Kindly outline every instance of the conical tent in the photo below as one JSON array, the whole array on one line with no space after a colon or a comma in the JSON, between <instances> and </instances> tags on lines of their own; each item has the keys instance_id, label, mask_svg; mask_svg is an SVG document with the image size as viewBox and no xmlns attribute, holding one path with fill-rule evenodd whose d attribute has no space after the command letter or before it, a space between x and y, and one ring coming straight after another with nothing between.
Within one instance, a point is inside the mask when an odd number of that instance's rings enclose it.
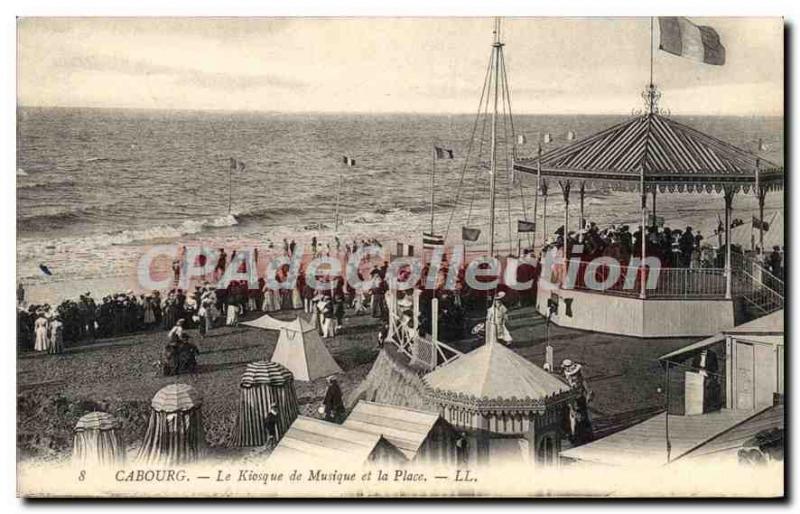
<instances>
[{"instance_id":1,"label":"conical tent","mask_svg":"<svg viewBox=\"0 0 800 514\"><path fill-rule=\"evenodd\" d=\"M270 361L284 365L293 374L295 380L310 381L342 372L339 366L331 356L314 326L303 318L299 317L291 321L281 321L266 315L258 319L244 324L250 326L280 331L279 339Z\"/></svg>"},{"instance_id":2,"label":"conical tent","mask_svg":"<svg viewBox=\"0 0 800 514\"><path fill-rule=\"evenodd\" d=\"M203 429L201 412L202 398L194 388L187 384L171 384L158 391L151 402L151 414L142 445L137 456L137 460L147 464L170 465L195 462L205 449L205 438Z\"/></svg>"},{"instance_id":3,"label":"conical tent","mask_svg":"<svg viewBox=\"0 0 800 514\"><path fill-rule=\"evenodd\" d=\"M231 442L231 446L260 446L267 443L268 435L265 420L270 407L275 406L278 415L277 428L277 438L280 439L298 415L297 399L293 383L293 374L287 369L278 363L266 361L259 361L248 364L241 380L240 391L239 410Z\"/></svg>"},{"instance_id":4,"label":"conical tent","mask_svg":"<svg viewBox=\"0 0 800 514\"><path fill-rule=\"evenodd\" d=\"M125 448L118 433L119 423L108 413L95 411L82 416L76 424L74 431L72 462L80 467L99 466L115 466L125 463Z\"/></svg>"}]
</instances>

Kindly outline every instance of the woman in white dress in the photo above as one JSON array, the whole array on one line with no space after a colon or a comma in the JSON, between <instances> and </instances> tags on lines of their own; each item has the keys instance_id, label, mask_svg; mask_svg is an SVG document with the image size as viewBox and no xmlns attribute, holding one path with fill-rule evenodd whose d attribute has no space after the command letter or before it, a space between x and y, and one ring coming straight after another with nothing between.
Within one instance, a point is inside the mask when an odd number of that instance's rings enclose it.
<instances>
[{"instance_id":1,"label":"woman in white dress","mask_svg":"<svg viewBox=\"0 0 800 514\"><path fill-rule=\"evenodd\" d=\"M270 288L268 284L265 284L263 291L264 293L264 300L262 308L263 312L274 312L280 310L280 306L277 291Z\"/></svg>"},{"instance_id":2,"label":"woman in white dress","mask_svg":"<svg viewBox=\"0 0 800 514\"><path fill-rule=\"evenodd\" d=\"M239 320L240 306L232 302L227 305L227 310L226 325L234 327L238 326Z\"/></svg>"},{"instance_id":3,"label":"woman in white dress","mask_svg":"<svg viewBox=\"0 0 800 514\"><path fill-rule=\"evenodd\" d=\"M295 283L295 285L292 291L292 308L295 310L304 309L304 304L299 284Z\"/></svg>"},{"instance_id":4,"label":"woman in white dress","mask_svg":"<svg viewBox=\"0 0 800 514\"><path fill-rule=\"evenodd\" d=\"M34 351L47 351L49 344L49 322L43 313L39 313L39 316L35 322L34 326L35 340Z\"/></svg>"},{"instance_id":5,"label":"woman in white dress","mask_svg":"<svg viewBox=\"0 0 800 514\"><path fill-rule=\"evenodd\" d=\"M55 316L50 322L50 339L48 347L48 353L53 354L61 353L64 351L63 336L63 324L60 320L60 316Z\"/></svg>"}]
</instances>

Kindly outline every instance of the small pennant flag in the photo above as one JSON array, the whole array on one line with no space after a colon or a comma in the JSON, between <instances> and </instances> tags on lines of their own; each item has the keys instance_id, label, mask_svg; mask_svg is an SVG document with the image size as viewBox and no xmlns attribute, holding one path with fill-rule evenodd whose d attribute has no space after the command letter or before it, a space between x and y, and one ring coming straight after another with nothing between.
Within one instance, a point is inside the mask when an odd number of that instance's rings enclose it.
<instances>
[{"instance_id":1,"label":"small pennant flag","mask_svg":"<svg viewBox=\"0 0 800 514\"><path fill-rule=\"evenodd\" d=\"M517 225L517 233L531 233L536 231L536 226L535 222L528 221L524 220L518 220Z\"/></svg>"},{"instance_id":2,"label":"small pennant flag","mask_svg":"<svg viewBox=\"0 0 800 514\"><path fill-rule=\"evenodd\" d=\"M446 149L438 147L434 147L437 160L438 159L454 159L453 149Z\"/></svg>"},{"instance_id":3,"label":"small pennant flag","mask_svg":"<svg viewBox=\"0 0 800 514\"><path fill-rule=\"evenodd\" d=\"M752 225L754 229L759 230L768 231L769 229L769 223L764 221L760 220L754 216L752 218Z\"/></svg>"},{"instance_id":4,"label":"small pennant flag","mask_svg":"<svg viewBox=\"0 0 800 514\"><path fill-rule=\"evenodd\" d=\"M423 248L430 249L440 246L444 246L444 237L440 235L424 232L423 235Z\"/></svg>"},{"instance_id":5,"label":"small pennant flag","mask_svg":"<svg viewBox=\"0 0 800 514\"><path fill-rule=\"evenodd\" d=\"M230 158L229 160L230 164L230 169L233 171L244 171L246 167L245 163L242 161L238 160L234 158Z\"/></svg>"},{"instance_id":6,"label":"small pennant flag","mask_svg":"<svg viewBox=\"0 0 800 514\"><path fill-rule=\"evenodd\" d=\"M519 145L523 145L527 143L526 137L524 134L521 134L517 135L517 144Z\"/></svg>"},{"instance_id":7,"label":"small pennant flag","mask_svg":"<svg viewBox=\"0 0 800 514\"><path fill-rule=\"evenodd\" d=\"M659 49L671 54L691 59L700 62L713 65L724 65L726 56L725 49L721 43L718 33L710 26L697 26L684 17L659 17L660 38Z\"/></svg>"},{"instance_id":8,"label":"small pennant flag","mask_svg":"<svg viewBox=\"0 0 800 514\"><path fill-rule=\"evenodd\" d=\"M480 229L469 228L467 227L462 227L462 239L465 241L469 241L473 242L478 240L481 232Z\"/></svg>"},{"instance_id":9,"label":"small pennant flag","mask_svg":"<svg viewBox=\"0 0 800 514\"><path fill-rule=\"evenodd\" d=\"M343 164L350 167L354 167L356 164L356 160L347 156L343 156Z\"/></svg>"}]
</instances>

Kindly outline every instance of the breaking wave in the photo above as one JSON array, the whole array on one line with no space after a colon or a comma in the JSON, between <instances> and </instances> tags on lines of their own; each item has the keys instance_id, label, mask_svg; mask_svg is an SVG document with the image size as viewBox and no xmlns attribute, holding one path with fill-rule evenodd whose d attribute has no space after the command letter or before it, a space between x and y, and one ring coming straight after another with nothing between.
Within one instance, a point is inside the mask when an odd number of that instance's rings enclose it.
<instances>
[{"instance_id":1,"label":"breaking wave","mask_svg":"<svg viewBox=\"0 0 800 514\"><path fill-rule=\"evenodd\" d=\"M173 239L187 235L196 234L208 229L223 228L237 225L239 221L232 215L225 215L221 217L198 220L188 220L176 225L158 225L150 227L131 229L108 233L97 234L81 237L73 237L55 238L45 241L20 242L19 252L26 254L49 253L61 251L96 249L110 246L130 244L140 242L165 239Z\"/></svg>"},{"instance_id":2,"label":"breaking wave","mask_svg":"<svg viewBox=\"0 0 800 514\"><path fill-rule=\"evenodd\" d=\"M17 183L17 191L38 190L54 190L59 189L65 186L71 186L75 184L75 180L71 177L65 177L61 179L49 181L37 181L21 183Z\"/></svg>"}]
</instances>

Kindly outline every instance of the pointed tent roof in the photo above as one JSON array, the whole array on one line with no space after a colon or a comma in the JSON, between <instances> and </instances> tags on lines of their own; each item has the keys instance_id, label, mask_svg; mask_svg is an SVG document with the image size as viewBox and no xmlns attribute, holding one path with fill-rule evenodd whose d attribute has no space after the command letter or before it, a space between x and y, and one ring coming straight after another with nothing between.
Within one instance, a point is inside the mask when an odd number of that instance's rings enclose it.
<instances>
[{"instance_id":1,"label":"pointed tent roof","mask_svg":"<svg viewBox=\"0 0 800 514\"><path fill-rule=\"evenodd\" d=\"M342 370L330 354L319 335L315 326L301 316L291 321L281 321L266 315L254 320L242 324L254 327L280 331L278 342L270 360L275 363L283 365L299 381L310 381L342 372Z\"/></svg>"},{"instance_id":2,"label":"pointed tent roof","mask_svg":"<svg viewBox=\"0 0 800 514\"><path fill-rule=\"evenodd\" d=\"M424 381L433 391L433 395L443 400L461 403L471 403L479 407L494 406L529 408L540 408L571 390L567 384L501 344L495 343L488 343L422 377Z\"/></svg>"},{"instance_id":3,"label":"pointed tent roof","mask_svg":"<svg viewBox=\"0 0 800 514\"><path fill-rule=\"evenodd\" d=\"M405 456L381 435L352 429L338 424L304 416L298 416L271 454L269 460L288 462L317 461L331 463L363 464L378 456L387 457L393 462L401 463L406 460Z\"/></svg>"},{"instance_id":4,"label":"pointed tent roof","mask_svg":"<svg viewBox=\"0 0 800 514\"><path fill-rule=\"evenodd\" d=\"M405 407L360 400L345 421L342 426L351 429L383 436L403 453L409 459L413 459L417 454L431 433L438 422L447 423L438 414Z\"/></svg>"},{"instance_id":5,"label":"pointed tent roof","mask_svg":"<svg viewBox=\"0 0 800 514\"><path fill-rule=\"evenodd\" d=\"M755 183L757 165L760 187L766 189L781 189L783 185L783 168L758 156L671 119L655 113L649 113L643 116L638 116L568 145L544 153L541 157L516 161L515 168L520 171L537 174L537 161L541 158L541 176L547 177L579 180L620 189L638 190L643 170L648 190L655 185L661 191L718 192L725 188L748 191Z\"/></svg>"}]
</instances>

